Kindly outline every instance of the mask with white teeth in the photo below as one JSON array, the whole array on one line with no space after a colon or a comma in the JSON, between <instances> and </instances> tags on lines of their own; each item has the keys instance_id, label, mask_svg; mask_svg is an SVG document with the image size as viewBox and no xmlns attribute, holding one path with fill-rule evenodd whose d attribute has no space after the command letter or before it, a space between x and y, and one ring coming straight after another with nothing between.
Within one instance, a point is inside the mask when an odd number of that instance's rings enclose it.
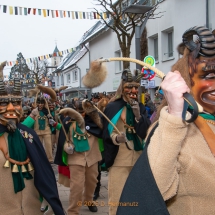
<instances>
[{"instance_id":1,"label":"mask with white teeth","mask_svg":"<svg viewBox=\"0 0 215 215\"><path fill-rule=\"evenodd\" d=\"M123 99L131 105L136 104L134 103L138 102L138 89L140 85L140 83L139 83L142 77L142 75L140 71L136 69L134 75L131 74L130 70L124 70L122 74L122 87L123 87L122 91L122 95Z\"/></svg>"},{"instance_id":2,"label":"mask with white teeth","mask_svg":"<svg viewBox=\"0 0 215 215\"><path fill-rule=\"evenodd\" d=\"M21 87L19 79L14 79L14 87L5 89L3 81L0 78L0 123L7 127L9 131L10 132L14 132L16 128L16 124L20 122L20 118L22 117L22 106L21 102L22 100L21 91Z\"/></svg>"}]
</instances>

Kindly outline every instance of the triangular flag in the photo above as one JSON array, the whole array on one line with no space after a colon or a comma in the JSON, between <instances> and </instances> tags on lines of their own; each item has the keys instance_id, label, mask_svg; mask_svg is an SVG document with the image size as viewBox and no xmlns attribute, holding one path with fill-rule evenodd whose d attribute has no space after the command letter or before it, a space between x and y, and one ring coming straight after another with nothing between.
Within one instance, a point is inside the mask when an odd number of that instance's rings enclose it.
<instances>
[{"instance_id":1,"label":"triangular flag","mask_svg":"<svg viewBox=\"0 0 215 215\"><path fill-rule=\"evenodd\" d=\"M70 11L68 11L68 16L70 19Z\"/></svg>"},{"instance_id":2,"label":"triangular flag","mask_svg":"<svg viewBox=\"0 0 215 215\"><path fill-rule=\"evenodd\" d=\"M56 11L56 17L58 17L58 11L56 9L55 13Z\"/></svg>"},{"instance_id":3,"label":"triangular flag","mask_svg":"<svg viewBox=\"0 0 215 215\"><path fill-rule=\"evenodd\" d=\"M15 15L18 15L18 8L16 7L14 7Z\"/></svg>"},{"instance_id":4,"label":"triangular flag","mask_svg":"<svg viewBox=\"0 0 215 215\"><path fill-rule=\"evenodd\" d=\"M46 16L46 11L47 10L43 9L43 16L46 17L47 15Z\"/></svg>"},{"instance_id":5,"label":"triangular flag","mask_svg":"<svg viewBox=\"0 0 215 215\"><path fill-rule=\"evenodd\" d=\"M19 15L22 15L22 7L19 7Z\"/></svg>"},{"instance_id":6,"label":"triangular flag","mask_svg":"<svg viewBox=\"0 0 215 215\"><path fill-rule=\"evenodd\" d=\"M38 15L41 15L41 9L38 9Z\"/></svg>"},{"instance_id":7,"label":"triangular flag","mask_svg":"<svg viewBox=\"0 0 215 215\"><path fill-rule=\"evenodd\" d=\"M47 9L47 16L49 16L50 11L51 10Z\"/></svg>"},{"instance_id":8,"label":"triangular flag","mask_svg":"<svg viewBox=\"0 0 215 215\"><path fill-rule=\"evenodd\" d=\"M13 7L11 6L9 6L9 14L12 15L13 15Z\"/></svg>"},{"instance_id":9,"label":"triangular flag","mask_svg":"<svg viewBox=\"0 0 215 215\"><path fill-rule=\"evenodd\" d=\"M63 11L62 10L58 11L60 12L60 18L63 18Z\"/></svg>"},{"instance_id":10,"label":"triangular flag","mask_svg":"<svg viewBox=\"0 0 215 215\"><path fill-rule=\"evenodd\" d=\"M31 8L28 8L28 14L30 14L31 10Z\"/></svg>"},{"instance_id":11,"label":"triangular flag","mask_svg":"<svg viewBox=\"0 0 215 215\"><path fill-rule=\"evenodd\" d=\"M75 19L75 16L73 11L71 11L72 15L72 19Z\"/></svg>"},{"instance_id":12,"label":"triangular flag","mask_svg":"<svg viewBox=\"0 0 215 215\"><path fill-rule=\"evenodd\" d=\"M34 8L33 11L33 15L36 15L36 8Z\"/></svg>"},{"instance_id":13,"label":"triangular flag","mask_svg":"<svg viewBox=\"0 0 215 215\"><path fill-rule=\"evenodd\" d=\"M65 18L66 16L66 11L63 11L63 14Z\"/></svg>"},{"instance_id":14,"label":"triangular flag","mask_svg":"<svg viewBox=\"0 0 215 215\"><path fill-rule=\"evenodd\" d=\"M79 12L79 18L82 19L82 12Z\"/></svg>"},{"instance_id":15,"label":"triangular flag","mask_svg":"<svg viewBox=\"0 0 215 215\"><path fill-rule=\"evenodd\" d=\"M5 5L3 5L3 12L6 13L7 11L7 6Z\"/></svg>"},{"instance_id":16,"label":"triangular flag","mask_svg":"<svg viewBox=\"0 0 215 215\"><path fill-rule=\"evenodd\" d=\"M78 12L75 12L75 16L77 20L78 18Z\"/></svg>"},{"instance_id":17,"label":"triangular flag","mask_svg":"<svg viewBox=\"0 0 215 215\"><path fill-rule=\"evenodd\" d=\"M24 8L24 15L27 15L27 8Z\"/></svg>"},{"instance_id":18,"label":"triangular flag","mask_svg":"<svg viewBox=\"0 0 215 215\"><path fill-rule=\"evenodd\" d=\"M54 10L51 10L52 16L52 18L55 18L55 15Z\"/></svg>"}]
</instances>

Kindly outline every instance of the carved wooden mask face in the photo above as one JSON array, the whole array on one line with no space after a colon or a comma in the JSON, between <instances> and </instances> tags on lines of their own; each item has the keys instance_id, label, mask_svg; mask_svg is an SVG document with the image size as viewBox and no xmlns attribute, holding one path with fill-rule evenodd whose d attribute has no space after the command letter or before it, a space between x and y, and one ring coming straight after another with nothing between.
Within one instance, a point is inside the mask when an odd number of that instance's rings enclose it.
<instances>
[{"instance_id":1,"label":"carved wooden mask face","mask_svg":"<svg viewBox=\"0 0 215 215\"><path fill-rule=\"evenodd\" d=\"M212 114L215 114L215 57L212 58L200 57L200 62L197 66L196 72L195 72L193 77L192 78L193 83L194 81L194 85L192 87L192 92L195 99L202 106L204 110L205 111Z\"/></svg>"},{"instance_id":2,"label":"carved wooden mask face","mask_svg":"<svg viewBox=\"0 0 215 215\"><path fill-rule=\"evenodd\" d=\"M140 85L139 83L133 82L128 82L124 84L123 87L123 96L128 103L132 104L134 100L135 101L138 101L138 88Z\"/></svg>"},{"instance_id":3,"label":"carved wooden mask face","mask_svg":"<svg viewBox=\"0 0 215 215\"><path fill-rule=\"evenodd\" d=\"M38 110L42 110L45 106L45 100L42 98L38 98L37 100L37 104Z\"/></svg>"},{"instance_id":4,"label":"carved wooden mask face","mask_svg":"<svg viewBox=\"0 0 215 215\"><path fill-rule=\"evenodd\" d=\"M22 113L21 97L19 96L8 95L6 96L0 96L0 113L1 119L6 120L6 121L11 120L15 122L16 123L20 122L20 120Z\"/></svg>"},{"instance_id":5,"label":"carved wooden mask face","mask_svg":"<svg viewBox=\"0 0 215 215\"><path fill-rule=\"evenodd\" d=\"M49 101L48 104L50 111L53 111L55 107L55 104L54 103Z\"/></svg>"}]
</instances>

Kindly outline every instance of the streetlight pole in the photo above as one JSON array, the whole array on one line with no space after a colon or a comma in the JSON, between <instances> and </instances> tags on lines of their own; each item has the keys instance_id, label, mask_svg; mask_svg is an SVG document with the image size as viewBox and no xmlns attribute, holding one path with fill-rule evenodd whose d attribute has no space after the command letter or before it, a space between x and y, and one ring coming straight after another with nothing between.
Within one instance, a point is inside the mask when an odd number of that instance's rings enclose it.
<instances>
[{"instance_id":1,"label":"streetlight pole","mask_svg":"<svg viewBox=\"0 0 215 215\"><path fill-rule=\"evenodd\" d=\"M150 6L140 5L135 5L131 4L123 11L124 13L139 14L143 14L147 13L147 15L142 24L135 27L135 47L136 59L141 60L142 60L141 57L140 43L140 39L145 27L151 13L150 14L150 10L154 7ZM138 64L136 64L136 69L140 69L141 71L141 66Z\"/></svg>"},{"instance_id":2,"label":"streetlight pole","mask_svg":"<svg viewBox=\"0 0 215 215\"><path fill-rule=\"evenodd\" d=\"M209 0L206 0L206 26L209 30Z\"/></svg>"},{"instance_id":3,"label":"streetlight pole","mask_svg":"<svg viewBox=\"0 0 215 215\"><path fill-rule=\"evenodd\" d=\"M144 60L142 59L141 58L141 54L140 39L145 27L151 13L150 10L154 8L151 6L140 5L136 5L130 4L124 11L124 13L139 14L143 14L147 13L147 15L142 24L137 26L135 26L135 53L136 59L140 60ZM141 87L139 87L138 92L138 99L140 102L140 98L142 91ZM136 64L136 69L139 69L141 72L141 66L138 64Z\"/></svg>"}]
</instances>

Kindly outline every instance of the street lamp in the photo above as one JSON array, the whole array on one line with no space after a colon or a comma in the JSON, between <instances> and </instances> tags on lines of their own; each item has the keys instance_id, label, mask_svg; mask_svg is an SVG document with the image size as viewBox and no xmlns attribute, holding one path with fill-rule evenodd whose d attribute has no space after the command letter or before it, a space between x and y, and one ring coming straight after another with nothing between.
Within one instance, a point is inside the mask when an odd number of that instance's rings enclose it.
<instances>
[{"instance_id":1,"label":"street lamp","mask_svg":"<svg viewBox=\"0 0 215 215\"><path fill-rule=\"evenodd\" d=\"M136 59L141 60L140 40L142 34L145 27L147 21L150 15L150 13L149 11L154 7L150 6L140 5L134 5L132 4L128 6L128 7L124 9L123 13L125 13L130 14L128 13L135 14L144 14L148 12L148 13L144 21L141 25L135 26L135 43ZM141 66L138 64L136 64L136 69L140 69L141 71Z\"/></svg>"}]
</instances>

